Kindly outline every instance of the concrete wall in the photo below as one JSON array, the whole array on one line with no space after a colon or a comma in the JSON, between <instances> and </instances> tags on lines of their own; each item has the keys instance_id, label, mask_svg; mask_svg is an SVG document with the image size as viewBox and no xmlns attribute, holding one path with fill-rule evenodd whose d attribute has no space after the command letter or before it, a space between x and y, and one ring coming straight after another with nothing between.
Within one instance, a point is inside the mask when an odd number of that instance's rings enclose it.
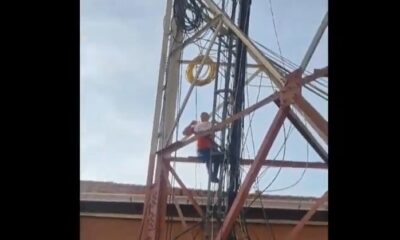
<instances>
[{"instance_id":1,"label":"concrete wall","mask_svg":"<svg viewBox=\"0 0 400 240\"><path fill-rule=\"evenodd\" d=\"M104 217L81 216L80 221L80 240L137 240L140 232L140 219L128 219ZM272 237L271 228L275 236L275 240L284 240L290 230L295 226L293 225L272 224L270 229L266 224L256 224L248 224L248 232L249 230L251 240L262 240L273 239ZM328 240L328 226L306 226L300 233L298 240ZM182 232L183 228L180 222L174 222L172 225L172 240L178 234ZM193 239L190 232L178 238L180 240L184 240ZM202 239L202 233L196 229L192 232L195 234L198 232L194 239ZM188 223L189 227L195 223Z\"/></svg>"}]
</instances>

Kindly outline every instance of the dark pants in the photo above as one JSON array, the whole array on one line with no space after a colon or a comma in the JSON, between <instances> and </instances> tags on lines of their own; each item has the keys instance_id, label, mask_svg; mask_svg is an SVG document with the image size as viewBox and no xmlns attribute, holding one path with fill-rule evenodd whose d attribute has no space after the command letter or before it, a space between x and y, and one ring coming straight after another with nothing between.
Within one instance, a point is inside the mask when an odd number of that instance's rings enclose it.
<instances>
[{"instance_id":1,"label":"dark pants","mask_svg":"<svg viewBox=\"0 0 400 240\"><path fill-rule=\"evenodd\" d=\"M201 149L203 150L197 150L198 156L199 159L206 163L206 165L207 169L210 174L210 177L214 177L213 178L217 177L220 164L223 161L224 155L223 153L217 150L205 149ZM210 163L213 163L212 166L211 170L210 168Z\"/></svg>"}]
</instances>

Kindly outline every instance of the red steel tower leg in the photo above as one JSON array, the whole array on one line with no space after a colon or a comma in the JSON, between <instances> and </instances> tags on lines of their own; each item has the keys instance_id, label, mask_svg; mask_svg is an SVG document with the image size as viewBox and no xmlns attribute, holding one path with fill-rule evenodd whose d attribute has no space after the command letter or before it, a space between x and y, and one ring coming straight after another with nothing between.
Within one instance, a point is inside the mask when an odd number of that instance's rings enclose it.
<instances>
[{"instance_id":1,"label":"red steel tower leg","mask_svg":"<svg viewBox=\"0 0 400 240\"><path fill-rule=\"evenodd\" d=\"M308 221L309 221L314 214L321 205L328 200L328 192L326 192L322 197L318 199L315 203L310 209L303 217L300 221L292 230L288 235L289 236L285 239L288 240L295 240L300 232Z\"/></svg>"},{"instance_id":2,"label":"red steel tower leg","mask_svg":"<svg viewBox=\"0 0 400 240\"><path fill-rule=\"evenodd\" d=\"M290 110L290 104L294 103L295 99L300 96L301 86L301 70L296 70L288 75L285 87L281 90L280 95L282 104L269 129L264 139L253 163L250 168L248 173L245 178L231 207L227 214L224 222L216 237L216 240L223 240L227 239L244 203L249 193L249 191L255 180L271 147L277 136Z\"/></svg>"},{"instance_id":3,"label":"red steel tower leg","mask_svg":"<svg viewBox=\"0 0 400 240\"><path fill-rule=\"evenodd\" d=\"M141 239L150 240L163 239L162 237L165 232L165 222L166 210L168 191L168 172L163 169L163 164L159 161L169 161L159 157L157 160L158 161L156 172L156 177L155 184L151 187L150 194L150 200L146 203L147 207L145 210L146 212L143 227L144 233L141 237Z\"/></svg>"},{"instance_id":4,"label":"red steel tower leg","mask_svg":"<svg viewBox=\"0 0 400 240\"><path fill-rule=\"evenodd\" d=\"M230 232L232 228L249 193L249 191L256 178L271 147L281 127L282 126L290 108L289 106L282 106L279 110L270 128L263 141L255 159L253 164L252 164L248 173L245 178L243 183L234 201L216 238L216 240L221 240L226 239Z\"/></svg>"}]
</instances>

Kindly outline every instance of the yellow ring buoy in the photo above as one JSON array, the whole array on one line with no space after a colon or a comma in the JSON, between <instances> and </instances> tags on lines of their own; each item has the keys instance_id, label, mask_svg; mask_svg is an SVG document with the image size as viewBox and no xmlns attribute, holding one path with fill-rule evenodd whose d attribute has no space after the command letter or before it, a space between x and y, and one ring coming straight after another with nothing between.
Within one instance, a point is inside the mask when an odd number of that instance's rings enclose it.
<instances>
[{"instance_id":1,"label":"yellow ring buoy","mask_svg":"<svg viewBox=\"0 0 400 240\"><path fill-rule=\"evenodd\" d=\"M203 86L211 82L215 79L216 75L216 65L212 60L211 58L207 56L204 62L204 65L206 65L209 67L207 72L207 76L205 78L201 79L200 78L195 80L195 77L193 72L196 65L200 64L204 56L205 55L199 55L190 62L186 71L186 75L188 82L197 86Z\"/></svg>"}]
</instances>

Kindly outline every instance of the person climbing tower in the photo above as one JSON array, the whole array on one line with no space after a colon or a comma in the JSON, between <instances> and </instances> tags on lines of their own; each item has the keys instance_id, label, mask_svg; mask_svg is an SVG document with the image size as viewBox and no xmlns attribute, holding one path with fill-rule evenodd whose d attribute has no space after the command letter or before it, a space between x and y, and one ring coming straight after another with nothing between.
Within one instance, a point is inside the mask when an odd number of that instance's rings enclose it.
<instances>
[{"instance_id":1,"label":"person climbing tower","mask_svg":"<svg viewBox=\"0 0 400 240\"><path fill-rule=\"evenodd\" d=\"M218 182L219 180L217 177L219 166L223 159L224 155L223 153L217 150L218 146L214 140L214 133L204 136L200 136L197 140L197 154L199 159L206 163L207 168L211 182ZM188 136L193 134L197 134L211 129L212 123L208 121L210 117L208 113L202 112L200 116L201 121L197 121L195 120L190 123L183 131L183 135Z\"/></svg>"}]
</instances>

